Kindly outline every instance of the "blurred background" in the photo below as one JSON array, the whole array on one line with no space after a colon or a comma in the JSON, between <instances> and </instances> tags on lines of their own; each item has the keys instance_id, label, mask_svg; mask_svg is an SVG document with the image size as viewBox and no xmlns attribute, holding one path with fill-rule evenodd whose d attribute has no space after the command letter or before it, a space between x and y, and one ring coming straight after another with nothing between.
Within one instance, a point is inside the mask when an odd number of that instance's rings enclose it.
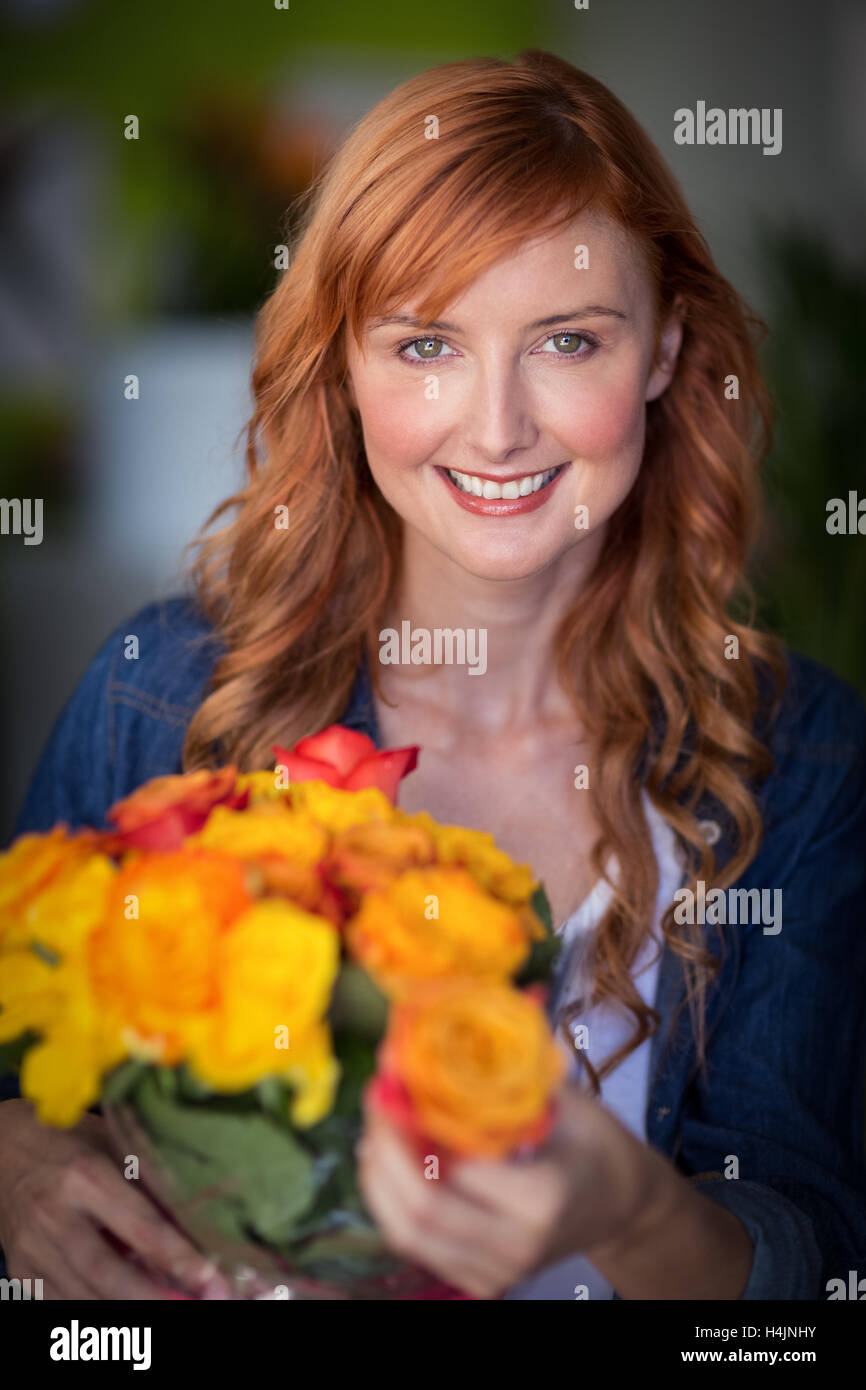
<instances>
[{"instance_id":1,"label":"blurred background","mask_svg":"<svg viewBox=\"0 0 866 1390\"><path fill-rule=\"evenodd\" d=\"M527 45L549 48L606 82L641 121L673 168L722 269L771 327L763 357L779 414L767 475L768 513L754 574L763 616L790 644L829 665L866 693L866 537L826 533L827 501L866 491L866 6L862 0L726 0L593 0L582 10L571 0L444 0L429 8L382 0L190 0L118 5L115 0L7 0L0 21L4 94L0 157L0 497L44 498L44 540L29 547L17 535L0 535L3 777L0 826L5 844L33 764L59 710L109 629L144 602L182 589L182 547L241 476L239 434L248 413L252 321L276 276L272 259L295 200L349 126L395 84L438 61L484 54L509 57ZM783 152L765 157L759 147L686 147L673 144L675 109L711 105L783 108ZM140 377L140 400L124 399L124 378ZM138 117L139 139L123 138L128 116Z\"/></svg>"}]
</instances>

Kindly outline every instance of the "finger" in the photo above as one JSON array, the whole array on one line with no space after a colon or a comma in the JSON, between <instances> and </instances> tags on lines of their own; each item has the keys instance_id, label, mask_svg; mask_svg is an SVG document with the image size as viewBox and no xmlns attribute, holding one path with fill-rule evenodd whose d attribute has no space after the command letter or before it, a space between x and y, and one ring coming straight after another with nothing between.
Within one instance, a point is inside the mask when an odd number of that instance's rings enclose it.
<instances>
[{"instance_id":1,"label":"finger","mask_svg":"<svg viewBox=\"0 0 866 1390\"><path fill-rule=\"evenodd\" d=\"M102 1299L156 1301L165 1299L167 1295L144 1271L137 1270L134 1264L117 1252L86 1217L65 1242L70 1266L82 1281L93 1290L93 1296Z\"/></svg>"},{"instance_id":2,"label":"finger","mask_svg":"<svg viewBox=\"0 0 866 1390\"><path fill-rule=\"evenodd\" d=\"M83 1286L77 1276L64 1269L58 1264L53 1263L51 1276L28 1273L27 1275L13 1274L9 1266L9 1278L29 1278L31 1282L31 1299L43 1301L74 1300L95 1301L98 1296L88 1287ZM35 1293L34 1282L39 1291Z\"/></svg>"},{"instance_id":3,"label":"finger","mask_svg":"<svg viewBox=\"0 0 866 1390\"><path fill-rule=\"evenodd\" d=\"M162 1214L152 1202L119 1174L107 1159L104 1166L100 1163L94 1179L81 1185L78 1203L79 1209L87 1212L145 1261L156 1272L162 1273L191 1292L196 1292L218 1274L215 1268Z\"/></svg>"},{"instance_id":4,"label":"finger","mask_svg":"<svg viewBox=\"0 0 866 1390\"><path fill-rule=\"evenodd\" d=\"M457 1188L454 1180L464 1162L450 1164L446 1180L428 1179L420 1159L401 1130L386 1118L372 1116L359 1153L359 1177L365 1197L374 1196L379 1210L386 1212L387 1232L392 1241L410 1248L414 1257L427 1264L428 1241L432 1235L449 1245L439 1251L443 1260L453 1256L466 1277L480 1275L486 1288L504 1289L537 1261L539 1250L539 1225L530 1218L538 1207L538 1181L551 1182L551 1192L557 1191L552 1164L535 1160L535 1179L514 1182L511 1169L525 1175L527 1165L485 1160L471 1162L472 1178L464 1192ZM503 1191L487 1192L484 1185L491 1172L501 1172L507 1181ZM465 1283L460 1286L479 1296L477 1283L470 1288Z\"/></svg>"},{"instance_id":5,"label":"finger","mask_svg":"<svg viewBox=\"0 0 866 1390\"><path fill-rule=\"evenodd\" d=\"M413 1159L395 1137L382 1134L369 1138L369 1148L359 1166L359 1178L365 1195L374 1195L379 1207L387 1210L390 1232L398 1238L416 1240L419 1232L424 1241L431 1231L458 1250L468 1247L475 1249L499 1267L509 1267L516 1234L503 1226L498 1214L465 1199L453 1191L450 1182L428 1179L423 1176L418 1161Z\"/></svg>"},{"instance_id":6,"label":"finger","mask_svg":"<svg viewBox=\"0 0 866 1390\"><path fill-rule=\"evenodd\" d=\"M449 1167L448 1182L455 1192L491 1211L523 1209L533 1204L533 1198L544 1185L555 1182L557 1172L548 1158L536 1158L528 1161L514 1162L467 1160L456 1161Z\"/></svg>"},{"instance_id":7,"label":"finger","mask_svg":"<svg viewBox=\"0 0 866 1390\"><path fill-rule=\"evenodd\" d=\"M449 1168L448 1179L428 1178L422 1161L407 1145L399 1130L387 1123L376 1127L368 1134L360 1163L360 1171L374 1175L390 1189L394 1200L408 1213L419 1220L432 1219L440 1232L493 1245L501 1251L499 1212L494 1205L472 1194L459 1191L451 1179L459 1165Z\"/></svg>"},{"instance_id":8,"label":"finger","mask_svg":"<svg viewBox=\"0 0 866 1390\"><path fill-rule=\"evenodd\" d=\"M51 1296L58 1299L92 1301L98 1300L100 1296L87 1277L81 1275L67 1257L67 1243L60 1244L54 1239L50 1247L51 1256L50 1275L43 1285L43 1289L50 1284L54 1291Z\"/></svg>"},{"instance_id":9,"label":"finger","mask_svg":"<svg viewBox=\"0 0 866 1390\"><path fill-rule=\"evenodd\" d=\"M30 1232L35 1236L33 1252L7 1252L7 1266L10 1277L19 1279L42 1280L42 1298L95 1300L99 1295L86 1276L79 1273L68 1257L68 1251L77 1233L75 1224L86 1225L84 1218L73 1217L71 1222L64 1225L63 1232L47 1231L43 1226L38 1233ZM73 1233L70 1240L65 1239L67 1229Z\"/></svg>"},{"instance_id":10,"label":"finger","mask_svg":"<svg viewBox=\"0 0 866 1390\"><path fill-rule=\"evenodd\" d=\"M54 1281L44 1278L42 1280L42 1299L45 1301L60 1301L64 1300L68 1297L61 1292L59 1287Z\"/></svg>"},{"instance_id":11,"label":"finger","mask_svg":"<svg viewBox=\"0 0 866 1390\"><path fill-rule=\"evenodd\" d=\"M90 1301L119 1298L151 1299L160 1296L155 1286L145 1279L142 1286L136 1282L126 1282L127 1264L113 1253L92 1225L89 1218L77 1216L64 1227L61 1239L53 1237L48 1248L51 1260L49 1282L55 1291L53 1296L65 1299Z\"/></svg>"},{"instance_id":12,"label":"finger","mask_svg":"<svg viewBox=\"0 0 866 1390\"><path fill-rule=\"evenodd\" d=\"M395 1200L408 1209L414 1210L431 1202L431 1184L437 1189L437 1193L443 1200L436 1207L444 1206L444 1185L439 1179L425 1177L425 1165L420 1157L409 1148L399 1132L388 1125L370 1130L358 1150L359 1175L365 1180L368 1175L381 1180L392 1187Z\"/></svg>"},{"instance_id":13,"label":"finger","mask_svg":"<svg viewBox=\"0 0 866 1390\"><path fill-rule=\"evenodd\" d=\"M441 1236L428 1226L422 1231L415 1230L394 1200L393 1190L386 1181L377 1178L364 1191L367 1206L389 1245L399 1254L416 1262L452 1286L481 1299L492 1295L492 1290L500 1288L502 1276L495 1263L485 1259L477 1247L463 1237L456 1238L449 1234Z\"/></svg>"}]
</instances>

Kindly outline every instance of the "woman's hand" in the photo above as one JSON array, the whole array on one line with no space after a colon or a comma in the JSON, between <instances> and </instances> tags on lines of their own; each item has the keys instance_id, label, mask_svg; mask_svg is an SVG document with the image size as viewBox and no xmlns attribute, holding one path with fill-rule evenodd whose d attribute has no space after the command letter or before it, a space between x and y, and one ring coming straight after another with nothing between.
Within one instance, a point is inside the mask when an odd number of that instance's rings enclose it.
<instances>
[{"instance_id":1,"label":"woman's hand","mask_svg":"<svg viewBox=\"0 0 866 1390\"><path fill-rule=\"evenodd\" d=\"M0 1246L4 1250L10 1278L42 1278L44 1298L156 1300L173 1296L169 1288L156 1282L162 1277L200 1297L228 1297L228 1293L206 1260L158 1211L133 1182L124 1178L108 1144L103 1119L88 1113L73 1130L59 1130L40 1125L28 1101L11 1099L0 1104ZM111 1239L133 1251L154 1278L119 1254Z\"/></svg>"},{"instance_id":2,"label":"woman's hand","mask_svg":"<svg viewBox=\"0 0 866 1390\"><path fill-rule=\"evenodd\" d=\"M682 1182L664 1158L634 1137L608 1110L570 1084L561 1093L557 1125L543 1148L529 1160L449 1162L447 1174L439 1179L424 1178L425 1165L390 1121L368 1105L365 1132L359 1147L359 1179L364 1198L393 1250L421 1264L446 1281L479 1298L496 1298L520 1279L542 1267L574 1254L613 1249L637 1231L651 1228L658 1205L669 1196L669 1178Z\"/></svg>"}]
</instances>

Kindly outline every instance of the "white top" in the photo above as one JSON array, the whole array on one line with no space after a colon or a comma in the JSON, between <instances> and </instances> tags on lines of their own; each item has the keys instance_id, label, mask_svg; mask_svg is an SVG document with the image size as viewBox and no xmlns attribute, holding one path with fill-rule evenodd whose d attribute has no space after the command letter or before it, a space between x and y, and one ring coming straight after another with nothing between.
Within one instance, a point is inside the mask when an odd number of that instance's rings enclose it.
<instances>
[{"instance_id":1,"label":"white top","mask_svg":"<svg viewBox=\"0 0 866 1390\"><path fill-rule=\"evenodd\" d=\"M654 1005L662 938L659 924L683 878L674 833L644 793L644 805L660 875L652 929L636 959L632 977L646 1004ZM503 1298L540 1300L611 1299L614 1290L583 1256L576 1256L549 1266L512 1287ZM651 1039L646 1039L601 1081L600 1099L621 1121L645 1143ZM572 1026L585 1025L588 1031L586 1053L595 1066L600 1063L631 1036L634 1030L634 1016L622 1006L609 1003L581 1012ZM586 937L599 921L610 900L613 890L605 879L599 880L576 912L556 931L563 939L563 951L568 951L578 937ZM578 951L560 1002L561 1007L579 996L582 982ZM575 1054L559 1033L556 1039L570 1059L573 1076L578 1072ZM612 860L609 871L615 880L617 866Z\"/></svg>"}]
</instances>

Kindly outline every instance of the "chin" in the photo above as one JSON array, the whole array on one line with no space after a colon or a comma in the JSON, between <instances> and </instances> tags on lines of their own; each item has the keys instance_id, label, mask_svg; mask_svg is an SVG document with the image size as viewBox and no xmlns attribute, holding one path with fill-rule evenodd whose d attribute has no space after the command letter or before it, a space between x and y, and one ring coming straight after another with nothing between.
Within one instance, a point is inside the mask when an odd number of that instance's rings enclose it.
<instances>
[{"instance_id":1,"label":"chin","mask_svg":"<svg viewBox=\"0 0 866 1390\"><path fill-rule=\"evenodd\" d=\"M564 545L559 547L541 548L535 546L524 551L510 549L506 554L493 550L486 554L480 553L477 548L465 551L455 548L453 542L447 548L443 547L445 554L461 569L474 578L482 580L503 582L524 580L538 574L556 563L568 548Z\"/></svg>"}]
</instances>

